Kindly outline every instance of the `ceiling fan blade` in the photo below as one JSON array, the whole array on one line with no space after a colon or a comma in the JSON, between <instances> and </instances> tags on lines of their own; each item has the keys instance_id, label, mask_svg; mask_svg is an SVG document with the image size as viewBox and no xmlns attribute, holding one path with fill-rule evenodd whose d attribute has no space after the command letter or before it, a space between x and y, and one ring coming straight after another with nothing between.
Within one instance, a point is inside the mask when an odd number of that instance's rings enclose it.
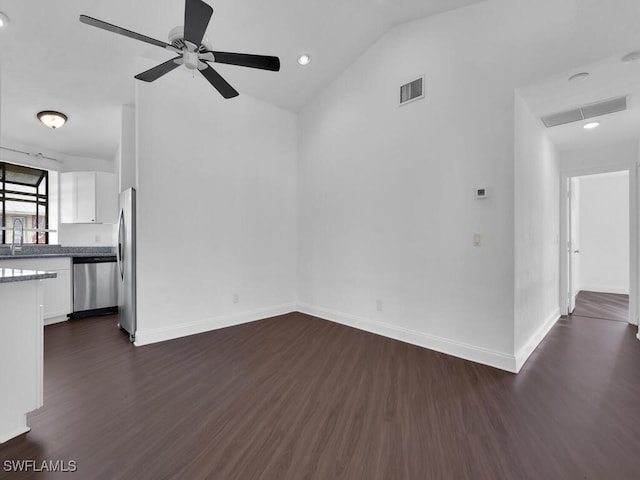
<instances>
[{"instance_id":1,"label":"ceiling fan blade","mask_svg":"<svg viewBox=\"0 0 640 480\"><path fill-rule=\"evenodd\" d=\"M215 87L223 97L227 99L235 97L239 95L237 91L222 77L210 66L208 64L206 69L200 70L200 73L208 80L211 85Z\"/></svg>"},{"instance_id":2,"label":"ceiling fan blade","mask_svg":"<svg viewBox=\"0 0 640 480\"><path fill-rule=\"evenodd\" d=\"M120 27L108 23L85 15L80 15L79 19L82 23L96 27L122 35L131 38L145 42L159 47L173 49L173 47L166 43Z\"/></svg>"},{"instance_id":3,"label":"ceiling fan blade","mask_svg":"<svg viewBox=\"0 0 640 480\"><path fill-rule=\"evenodd\" d=\"M280 71L280 61L278 57L270 56L257 55L237 53L222 52L212 51L215 58L215 62L220 63L248 67L273 71Z\"/></svg>"},{"instance_id":4,"label":"ceiling fan blade","mask_svg":"<svg viewBox=\"0 0 640 480\"><path fill-rule=\"evenodd\" d=\"M212 7L200 0L185 0L184 40L189 42L196 46L196 50L200 46L209 22L213 12Z\"/></svg>"},{"instance_id":5,"label":"ceiling fan blade","mask_svg":"<svg viewBox=\"0 0 640 480\"><path fill-rule=\"evenodd\" d=\"M176 63L176 60L180 60L183 58L178 56L146 71L139 74L135 76L136 79L141 80L147 82L151 82L157 79L173 70L178 67L182 64L182 62Z\"/></svg>"}]
</instances>

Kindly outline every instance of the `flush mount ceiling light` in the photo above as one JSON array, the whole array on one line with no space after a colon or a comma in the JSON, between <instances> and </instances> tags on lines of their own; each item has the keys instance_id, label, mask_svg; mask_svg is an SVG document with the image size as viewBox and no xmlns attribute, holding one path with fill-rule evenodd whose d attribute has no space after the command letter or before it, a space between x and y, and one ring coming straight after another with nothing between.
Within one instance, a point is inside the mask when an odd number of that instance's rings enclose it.
<instances>
[{"instance_id":1,"label":"flush mount ceiling light","mask_svg":"<svg viewBox=\"0 0 640 480\"><path fill-rule=\"evenodd\" d=\"M300 65L304 66L309 64L311 60L311 59L310 55L306 54L300 54L302 55L298 56L297 61Z\"/></svg>"},{"instance_id":2,"label":"flush mount ceiling light","mask_svg":"<svg viewBox=\"0 0 640 480\"><path fill-rule=\"evenodd\" d=\"M42 111L37 114L37 118L46 126L50 128L55 129L59 128L65 124L67 120L67 116L62 113L54 111Z\"/></svg>"},{"instance_id":3,"label":"flush mount ceiling light","mask_svg":"<svg viewBox=\"0 0 640 480\"><path fill-rule=\"evenodd\" d=\"M0 12L0 28L3 28L7 26L9 22L9 20L7 16L4 13Z\"/></svg>"},{"instance_id":4,"label":"flush mount ceiling light","mask_svg":"<svg viewBox=\"0 0 640 480\"><path fill-rule=\"evenodd\" d=\"M593 129L599 126L600 125L599 122L591 122L584 125L583 128L589 130Z\"/></svg>"},{"instance_id":5,"label":"flush mount ceiling light","mask_svg":"<svg viewBox=\"0 0 640 480\"><path fill-rule=\"evenodd\" d=\"M622 61L625 63L637 62L636 61L640 60L640 50L638 50L629 53L622 57Z\"/></svg>"},{"instance_id":6,"label":"flush mount ceiling light","mask_svg":"<svg viewBox=\"0 0 640 480\"><path fill-rule=\"evenodd\" d=\"M568 79L569 82L574 83L578 83L584 81L589 78L590 74L587 72L581 72L570 76Z\"/></svg>"}]
</instances>

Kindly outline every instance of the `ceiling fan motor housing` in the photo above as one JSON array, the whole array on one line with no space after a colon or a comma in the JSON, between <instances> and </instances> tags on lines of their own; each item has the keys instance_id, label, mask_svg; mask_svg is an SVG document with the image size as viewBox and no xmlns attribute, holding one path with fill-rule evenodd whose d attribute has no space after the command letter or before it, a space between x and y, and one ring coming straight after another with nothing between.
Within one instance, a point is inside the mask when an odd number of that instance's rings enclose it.
<instances>
[{"instance_id":1,"label":"ceiling fan motor housing","mask_svg":"<svg viewBox=\"0 0 640 480\"><path fill-rule=\"evenodd\" d=\"M182 49L188 46L184 39L184 26L177 26L170 31L168 35L169 43L178 49ZM196 51L202 52L211 50L212 48L208 38L204 37L201 42L201 45L197 46Z\"/></svg>"}]
</instances>

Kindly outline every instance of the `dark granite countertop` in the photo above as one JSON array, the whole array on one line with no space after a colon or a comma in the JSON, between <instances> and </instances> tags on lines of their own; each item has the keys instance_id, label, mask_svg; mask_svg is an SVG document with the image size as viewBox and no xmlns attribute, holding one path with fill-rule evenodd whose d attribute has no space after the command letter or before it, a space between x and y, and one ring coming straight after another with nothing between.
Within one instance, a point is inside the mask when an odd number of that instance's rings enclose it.
<instances>
[{"instance_id":1,"label":"dark granite countertop","mask_svg":"<svg viewBox=\"0 0 640 480\"><path fill-rule=\"evenodd\" d=\"M11 255L11 247L8 245L2 245L0 248L0 260L8 260L24 258L37 258L60 257L85 257L112 256L116 254L116 247L66 247L59 245L24 245L21 251Z\"/></svg>"},{"instance_id":2,"label":"dark granite countertop","mask_svg":"<svg viewBox=\"0 0 640 480\"><path fill-rule=\"evenodd\" d=\"M0 284L4 283L46 279L49 278L56 278L57 274L54 272L37 271L7 268L0 268Z\"/></svg>"}]
</instances>

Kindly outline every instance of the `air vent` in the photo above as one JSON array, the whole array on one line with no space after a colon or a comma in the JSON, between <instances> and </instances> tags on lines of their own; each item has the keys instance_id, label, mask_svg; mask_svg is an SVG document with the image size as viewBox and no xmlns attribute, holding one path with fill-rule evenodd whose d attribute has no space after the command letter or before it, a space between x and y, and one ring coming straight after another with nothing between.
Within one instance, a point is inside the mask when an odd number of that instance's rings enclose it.
<instances>
[{"instance_id":1,"label":"air vent","mask_svg":"<svg viewBox=\"0 0 640 480\"><path fill-rule=\"evenodd\" d=\"M400 100L399 104L402 105L424 98L424 75L410 82L405 84L400 87Z\"/></svg>"},{"instance_id":2,"label":"air vent","mask_svg":"<svg viewBox=\"0 0 640 480\"><path fill-rule=\"evenodd\" d=\"M577 107L577 108L541 117L543 124L547 127L551 127L560 125L584 120L608 114L626 110L627 106L627 97L623 96Z\"/></svg>"}]
</instances>

